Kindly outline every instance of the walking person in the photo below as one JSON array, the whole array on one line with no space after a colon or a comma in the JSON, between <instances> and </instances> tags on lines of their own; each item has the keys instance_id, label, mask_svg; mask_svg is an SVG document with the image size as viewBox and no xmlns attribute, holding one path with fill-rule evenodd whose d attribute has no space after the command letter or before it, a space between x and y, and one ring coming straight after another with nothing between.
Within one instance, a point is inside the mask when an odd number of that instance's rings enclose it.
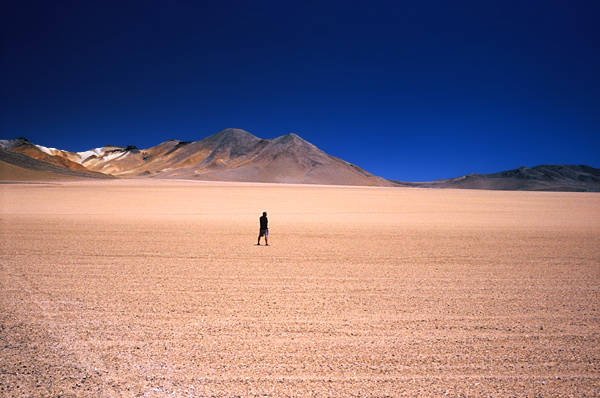
<instances>
[{"instance_id":1,"label":"walking person","mask_svg":"<svg viewBox=\"0 0 600 398\"><path fill-rule=\"evenodd\" d=\"M263 212L263 215L259 218L260 224L260 228L257 245L260 245L260 240L263 235L265 238L265 242L266 246L269 246L268 241L268 234L269 236L268 225L267 212Z\"/></svg>"}]
</instances>

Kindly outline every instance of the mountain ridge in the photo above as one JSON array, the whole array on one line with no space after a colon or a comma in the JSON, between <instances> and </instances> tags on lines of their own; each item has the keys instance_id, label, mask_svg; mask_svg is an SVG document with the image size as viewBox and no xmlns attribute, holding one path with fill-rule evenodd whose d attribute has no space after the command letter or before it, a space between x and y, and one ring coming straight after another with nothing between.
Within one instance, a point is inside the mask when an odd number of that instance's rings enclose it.
<instances>
[{"instance_id":1,"label":"mountain ridge","mask_svg":"<svg viewBox=\"0 0 600 398\"><path fill-rule=\"evenodd\" d=\"M172 139L146 149L139 149L132 144L125 147L109 145L80 152L72 152L36 145L21 137L11 140L0 140L0 160L4 164L12 162L9 171L23 163L29 177L36 168L45 173L64 175L97 178L101 176L131 178L171 178L197 180L251 182L373 186L394 187L511 190L556 191L579 191L600 192L600 170L586 165L543 165L519 168L488 174L474 173L458 177L427 182L407 182L383 179L370 173L355 165L326 153L296 134L291 133L271 139L262 139L244 130L229 128L197 141L183 141ZM28 162L21 158L9 157L9 153L27 157L42 163ZM49 169L46 164L54 166Z\"/></svg>"},{"instance_id":2,"label":"mountain ridge","mask_svg":"<svg viewBox=\"0 0 600 398\"><path fill-rule=\"evenodd\" d=\"M489 174L482 174L474 173L458 177L427 182L412 182L392 181L399 186L423 188L483 189L488 190L534 191L560 191L583 192L600 192L600 170L587 165L554 165L546 164L530 167L522 166L518 168Z\"/></svg>"},{"instance_id":3,"label":"mountain ridge","mask_svg":"<svg viewBox=\"0 0 600 398\"><path fill-rule=\"evenodd\" d=\"M13 152L21 152L24 145L36 148L35 155L42 160L56 160L65 159L65 167L72 169L81 167L83 171L93 171L120 177L143 178L171 178L225 181L343 185L394 186L392 182L369 173L357 166L325 153L312 144L293 133L270 139L261 139L242 129L226 129L220 132L198 141L181 141L173 139L161 143L153 147L141 150L134 146L123 147L106 146L81 152L71 152L39 146L29 143L26 139L0 140L0 147ZM43 153L58 159L46 157Z\"/></svg>"},{"instance_id":4,"label":"mountain ridge","mask_svg":"<svg viewBox=\"0 0 600 398\"><path fill-rule=\"evenodd\" d=\"M78 169L72 169L59 165L36 159L23 154L11 151L0 147L0 181L27 181L50 180L97 179L113 179L113 176L93 171Z\"/></svg>"}]
</instances>

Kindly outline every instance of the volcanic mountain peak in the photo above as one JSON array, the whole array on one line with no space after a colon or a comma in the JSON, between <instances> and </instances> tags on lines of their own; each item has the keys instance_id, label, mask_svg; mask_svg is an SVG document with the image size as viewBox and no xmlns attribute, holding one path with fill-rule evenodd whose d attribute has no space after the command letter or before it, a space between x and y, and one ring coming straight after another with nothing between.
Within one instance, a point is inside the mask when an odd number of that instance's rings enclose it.
<instances>
[{"instance_id":1,"label":"volcanic mountain peak","mask_svg":"<svg viewBox=\"0 0 600 398\"><path fill-rule=\"evenodd\" d=\"M335 158L327 154L311 143L303 139L299 136L293 133L289 133L289 134L270 140L269 141L274 150L280 149L284 149L287 151L300 151L304 154L309 154L314 155L331 157L332 159L336 159L340 161L346 162L340 159Z\"/></svg>"},{"instance_id":2,"label":"volcanic mountain peak","mask_svg":"<svg viewBox=\"0 0 600 398\"><path fill-rule=\"evenodd\" d=\"M294 133L290 133L285 135L272 139L273 144L284 145L304 146L308 146L313 148L317 148L314 145L303 139Z\"/></svg>"},{"instance_id":3,"label":"volcanic mountain peak","mask_svg":"<svg viewBox=\"0 0 600 398\"><path fill-rule=\"evenodd\" d=\"M247 138L258 138L256 137L250 133L244 130L235 128L227 128L229 129L225 129L220 132L206 138L214 137L220 139L225 137L230 138L238 138L243 139L244 137Z\"/></svg>"},{"instance_id":4,"label":"volcanic mountain peak","mask_svg":"<svg viewBox=\"0 0 600 398\"><path fill-rule=\"evenodd\" d=\"M240 129L227 129L213 135L207 137L197 142L200 142L207 146L214 146L215 148L219 146L224 146L241 145L255 142L261 140L250 133Z\"/></svg>"},{"instance_id":5,"label":"volcanic mountain peak","mask_svg":"<svg viewBox=\"0 0 600 398\"><path fill-rule=\"evenodd\" d=\"M287 141L298 140L306 142L305 140L304 140L296 134L294 133L289 133L282 136L275 138L275 140Z\"/></svg>"}]
</instances>

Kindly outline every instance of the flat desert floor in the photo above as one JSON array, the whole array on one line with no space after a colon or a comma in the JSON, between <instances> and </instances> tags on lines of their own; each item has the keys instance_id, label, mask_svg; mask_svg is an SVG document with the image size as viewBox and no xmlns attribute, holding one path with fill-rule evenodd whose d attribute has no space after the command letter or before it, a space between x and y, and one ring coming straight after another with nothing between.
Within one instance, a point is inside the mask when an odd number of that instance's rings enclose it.
<instances>
[{"instance_id":1,"label":"flat desert floor","mask_svg":"<svg viewBox=\"0 0 600 398\"><path fill-rule=\"evenodd\" d=\"M135 180L0 185L0 395L4 397L89 397L379 397L418 396L517 397L600 396L600 194L307 186ZM261 211L268 211L271 246L256 246Z\"/></svg>"}]
</instances>

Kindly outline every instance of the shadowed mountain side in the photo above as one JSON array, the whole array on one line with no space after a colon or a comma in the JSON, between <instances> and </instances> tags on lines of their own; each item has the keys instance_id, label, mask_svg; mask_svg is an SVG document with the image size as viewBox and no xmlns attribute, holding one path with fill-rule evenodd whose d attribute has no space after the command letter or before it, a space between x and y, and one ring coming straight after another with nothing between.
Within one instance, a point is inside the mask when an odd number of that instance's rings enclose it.
<instances>
[{"instance_id":1,"label":"shadowed mountain side","mask_svg":"<svg viewBox=\"0 0 600 398\"><path fill-rule=\"evenodd\" d=\"M600 170L586 165L542 165L529 168L525 167L491 174L472 174L451 179L428 182L407 182L393 181L399 186L409 187L436 188L474 189L493 190L549 191L596 192L600 192Z\"/></svg>"},{"instance_id":2,"label":"shadowed mountain side","mask_svg":"<svg viewBox=\"0 0 600 398\"><path fill-rule=\"evenodd\" d=\"M85 178L97 178L106 179L115 178L112 176L92 171L80 170L74 170L61 166L34 159L22 154L16 153L0 148L0 181L34 181L55 180Z\"/></svg>"}]
</instances>

